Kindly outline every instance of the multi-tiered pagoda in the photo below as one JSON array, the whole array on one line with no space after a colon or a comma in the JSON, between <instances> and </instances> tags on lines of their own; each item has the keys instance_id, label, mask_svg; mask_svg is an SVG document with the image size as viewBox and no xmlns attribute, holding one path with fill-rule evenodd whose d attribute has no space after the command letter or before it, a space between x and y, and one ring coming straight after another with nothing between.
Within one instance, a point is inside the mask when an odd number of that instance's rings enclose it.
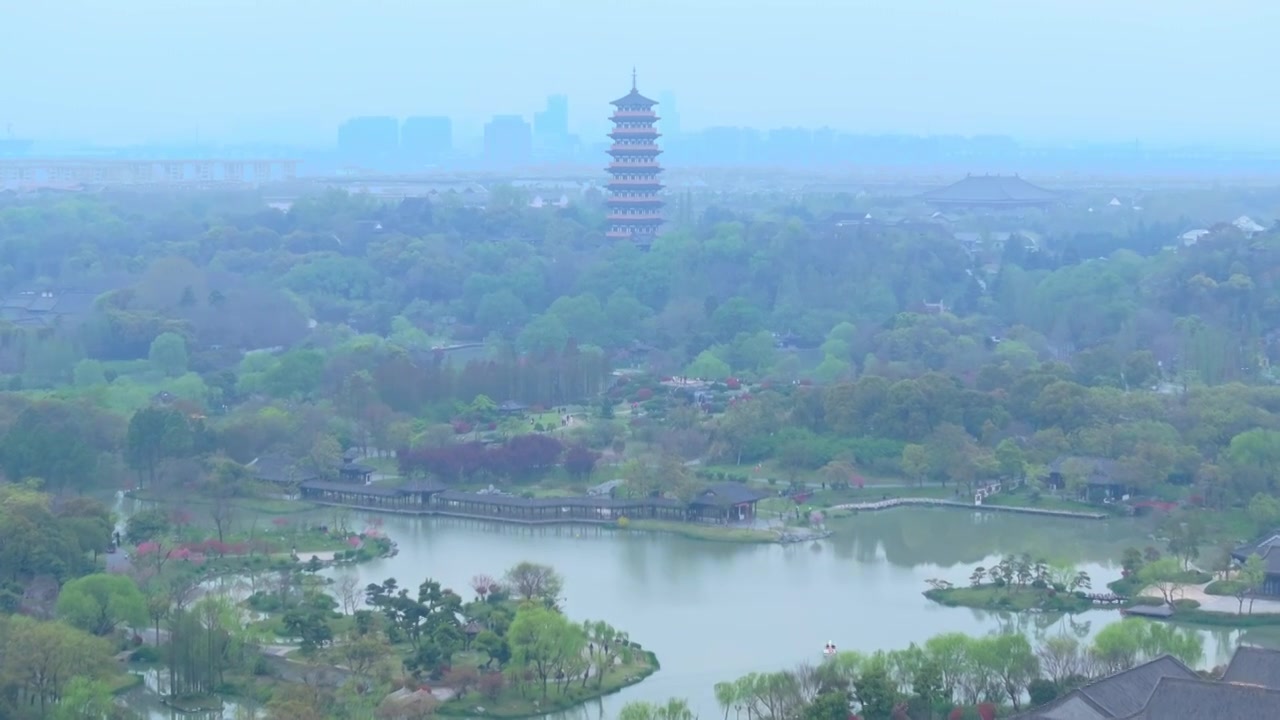
<instances>
[{"instance_id":1,"label":"multi-tiered pagoda","mask_svg":"<svg viewBox=\"0 0 1280 720\"><path fill-rule=\"evenodd\" d=\"M646 248L663 223L662 210L664 203L659 194L663 187L658 176L662 170L656 158L661 152L657 144L658 134L655 124L658 119L653 107L658 103L640 94L637 89L633 69L633 84L629 94L611 103L616 108L611 118L614 126L610 136L613 142L609 150L612 160L607 169L611 176L608 186L610 193L607 205L607 238L628 239Z\"/></svg>"}]
</instances>

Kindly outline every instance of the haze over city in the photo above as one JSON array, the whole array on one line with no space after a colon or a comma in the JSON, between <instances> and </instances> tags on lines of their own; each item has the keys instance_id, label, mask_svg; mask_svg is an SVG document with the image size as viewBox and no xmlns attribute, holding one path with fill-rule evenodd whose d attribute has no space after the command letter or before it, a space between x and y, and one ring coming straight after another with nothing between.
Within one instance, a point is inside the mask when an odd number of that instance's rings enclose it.
<instances>
[{"instance_id":1,"label":"haze over city","mask_svg":"<svg viewBox=\"0 0 1280 720\"><path fill-rule=\"evenodd\" d=\"M1280 102L1272 85L1279 0L0 0L0 720L1063 720L1280 719Z\"/></svg>"},{"instance_id":2,"label":"haze over city","mask_svg":"<svg viewBox=\"0 0 1280 720\"><path fill-rule=\"evenodd\" d=\"M333 144L335 126L350 115L451 115L460 135L474 135L491 114L534 112L551 92L571 97L571 129L589 136L605 129L606 103L626 89L632 66L638 66L642 90L676 94L686 131L721 125L831 127L854 132L934 134L1005 134L1034 141L1092 140L1273 146L1280 143L1276 95L1262 86L1263 70L1273 65L1272 42L1280 7L1264 0L1210 4L1191 0L1127 3L1087 0L1005 1L872 0L837 2L807 0L610 2L575 0L553 3L435 0L348 1L134 0L124 3L65 1L9 4L0 31L0 122L19 137L110 144L185 141Z\"/></svg>"}]
</instances>

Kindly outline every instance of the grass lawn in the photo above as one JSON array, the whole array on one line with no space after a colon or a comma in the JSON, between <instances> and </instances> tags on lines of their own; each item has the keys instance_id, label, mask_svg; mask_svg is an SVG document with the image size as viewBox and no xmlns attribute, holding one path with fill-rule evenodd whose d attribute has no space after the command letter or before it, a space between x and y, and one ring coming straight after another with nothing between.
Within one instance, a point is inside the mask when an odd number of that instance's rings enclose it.
<instances>
[{"instance_id":1,"label":"grass lawn","mask_svg":"<svg viewBox=\"0 0 1280 720\"><path fill-rule=\"evenodd\" d=\"M132 673L123 673L108 679L108 686L112 694L122 694L138 686L143 684L144 680L143 676Z\"/></svg>"},{"instance_id":2,"label":"grass lawn","mask_svg":"<svg viewBox=\"0 0 1280 720\"><path fill-rule=\"evenodd\" d=\"M1209 595L1230 596L1234 596L1237 590L1241 588L1243 584L1239 581L1233 580L1216 580L1205 587L1205 593Z\"/></svg>"},{"instance_id":3,"label":"grass lawn","mask_svg":"<svg viewBox=\"0 0 1280 720\"><path fill-rule=\"evenodd\" d=\"M1107 512L1105 508L1091 504L1045 494L1035 498L1021 490L1009 493L1000 493L989 497L984 500L984 505L992 506L1037 508L1037 509L1092 513Z\"/></svg>"},{"instance_id":4,"label":"grass lawn","mask_svg":"<svg viewBox=\"0 0 1280 720\"><path fill-rule=\"evenodd\" d=\"M1132 597L1142 591L1147 584L1139 579L1138 575L1134 574L1108 583L1107 587L1118 596ZM1209 573L1192 569L1178 573L1171 581L1182 584L1200 584L1209 583L1213 578Z\"/></svg>"},{"instance_id":5,"label":"grass lawn","mask_svg":"<svg viewBox=\"0 0 1280 720\"><path fill-rule=\"evenodd\" d=\"M653 520L629 520L625 526L618 526L628 530L671 533L695 539L726 542L753 543L775 542L778 538L777 533L771 531L749 528L727 527L695 523Z\"/></svg>"},{"instance_id":6,"label":"grass lawn","mask_svg":"<svg viewBox=\"0 0 1280 720\"><path fill-rule=\"evenodd\" d=\"M927 484L922 486L908 487L878 487L869 485L865 487L836 490L815 490L804 507L819 509L840 504L874 502L889 498L927 498L949 500L964 500L966 496L956 497L954 487Z\"/></svg>"},{"instance_id":7,"label":"grass lawn","mask_svg":"<svg viewBox=\"0 0 1280 720\"><path fill-rule=\"evenodd\" d=\"M753 480L776 479L784 488L790 479L788 472L778 468L773 460L766 460L759 463L760 470L756 470L756 465L747 463L741 465L727 464L714 464L700 465L694 469L731 476L736 475L745 476ZM908 482L900 477L877 475L859 466L854 469L862 477L868 487L879 485L899 485ZM795 476L797 480L803 482L820 483L828 479L823 477L816 471L802 471Z\"/></svg>"},{"instance_id":8,"label":"grass lawn","mask_svg":"<svg viewBox=\"0 0 1280 720\"><path fill-rule=\"evenodd\" d=\"M522 718L539 716L564 710L612 693L639 682L659 668L658 662L651 653L640 651L632 663L616 665L606 672L599 686L595 677L590 678L584 687L580 680L559 687L553 680L549 682L546 700L542 698L540 683L536 681L521 688L513 685L506 685L496 698L485 697L474 691L446 703L436 710L437 715L458 716L472 716L474 707L484 707L484 716L499 718Z\"/></svg>"},{"instance_id":9,"label":"grass lawn","mask_svg":"<svg viewBox=\"0 0 1280 720\"><path fill-rule=\"evenodd\" d=\"M924 593L926 597L941 604L953 607L966 607L997 611L1024 611L1035 609L1056 612L1076 613L1090 609L1093 605L1090 601L1067 592L1055 593L1051 590L1031 587L998 587L991 585L981 585L977 587L960 587L948 589L932 589Z\"/></svg>"},{"instance_id":10,"label":"grass lawn","mask_svg":"<svg viewBox=\"0 0 1280 720\"><path fill-rule=\"evenodd\" d=\"M1198 514L1204 519L1206 539L1203 544L1204 547L1215 545L1234 545L1254 539L1258 531L1257 524L1241 509L1205 511Z\"/></svg>"}]
</instances>

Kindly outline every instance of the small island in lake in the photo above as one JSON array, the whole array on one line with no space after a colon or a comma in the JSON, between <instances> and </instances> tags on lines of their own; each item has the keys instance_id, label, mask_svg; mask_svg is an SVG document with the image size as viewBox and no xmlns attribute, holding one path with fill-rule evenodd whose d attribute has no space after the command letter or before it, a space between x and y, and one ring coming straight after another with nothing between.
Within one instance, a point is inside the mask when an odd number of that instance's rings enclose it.
<instances>
[{"instance_id":1,"label":"small island in lake","mask_svg":"<svg viewBox=\"0 0 1280 720\"><path fill-rule=\"evenodd\" d=\"M1037 611L1074 613L1088 610L1097 603L1119 602L1120 598L1088 594L1092 582L1088 574L1067 566L1055 566L1043 560L1033 560L1029 554L1018 556L1007 555L991 568L976 567L971 575L969 587L956 587L944 580L930 579L931 589L923 593L930 599L948 606L959 606L998 611Z\"/></svg>"},{"instance_id":2,"label":"small island in lake","mask_svg":"<svg viewBox=\"0 0 1280 720\"><path fill-rule=\"evenodd\" d=\"M256 625L260 632L298 640L280 659L279 677L335 675L380 696L368 698L385 714L412 712L446 715L521 718L566 709L634 684L659 669L655 656L604 621L571 621L558 608L563 582L554 568L524 561L508 570L500 580L481 574L470 581L476 598L465 603L460 595L427 578L412 592L393 578L361 588L346 578L332 594L315 578L306 578L290 592L259 591L249 598L247 606L264 617Z\"/></svg>"}]
</instances>

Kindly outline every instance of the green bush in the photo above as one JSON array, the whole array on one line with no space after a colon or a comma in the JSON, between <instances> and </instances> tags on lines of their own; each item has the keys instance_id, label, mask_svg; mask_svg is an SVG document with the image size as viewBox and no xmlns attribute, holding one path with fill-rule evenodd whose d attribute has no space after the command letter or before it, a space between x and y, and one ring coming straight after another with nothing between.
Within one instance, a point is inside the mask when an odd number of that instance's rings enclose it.
<instances>
[{"instance_id":1,"label":"green bush","mask_svg":"<svg viewBox=\"0 0 1280 720\"><path fill-rule=\"evenodd\" d=\"M130 661L141 663L156 663L161 661L161 655L158 649L153 646L143 645L132 652L130 656Z\"/></svg>"},{"instance_id":2,"label":"green bush","mask_svg":"<svg viewBox=\"0 0 1280 720\"><path fill-rule=\"evenodd\" d=\"M1220 580L1210 583L1205 589L1205 593L1209 595L1230 596L1234 596L1241 587L1242 583L1235 580Z\"/></svg>"},{"instance_id":3,"label":"green bush","mask_svg":"<svg viewBox=\"0 0 1280 720\"><path fill-rule=\"evenodd\" d=\"M1131 597L1141 590L1145 583L1138 579L1136 573L1111 582L1106 586L1117 595L1124 597Z\"/></svg>"},{"instance_id":4,"label":"green bush","mask_svg":"<svg viewBox=\"0 0 1280 720\"><path fill-rule=\"evenodd\" d=\"M248 606L255 611L268 613L279 611L282 607L279 596L262 591L257 591L250 596L246 601Z\"/></svg>"}]
</instances>

